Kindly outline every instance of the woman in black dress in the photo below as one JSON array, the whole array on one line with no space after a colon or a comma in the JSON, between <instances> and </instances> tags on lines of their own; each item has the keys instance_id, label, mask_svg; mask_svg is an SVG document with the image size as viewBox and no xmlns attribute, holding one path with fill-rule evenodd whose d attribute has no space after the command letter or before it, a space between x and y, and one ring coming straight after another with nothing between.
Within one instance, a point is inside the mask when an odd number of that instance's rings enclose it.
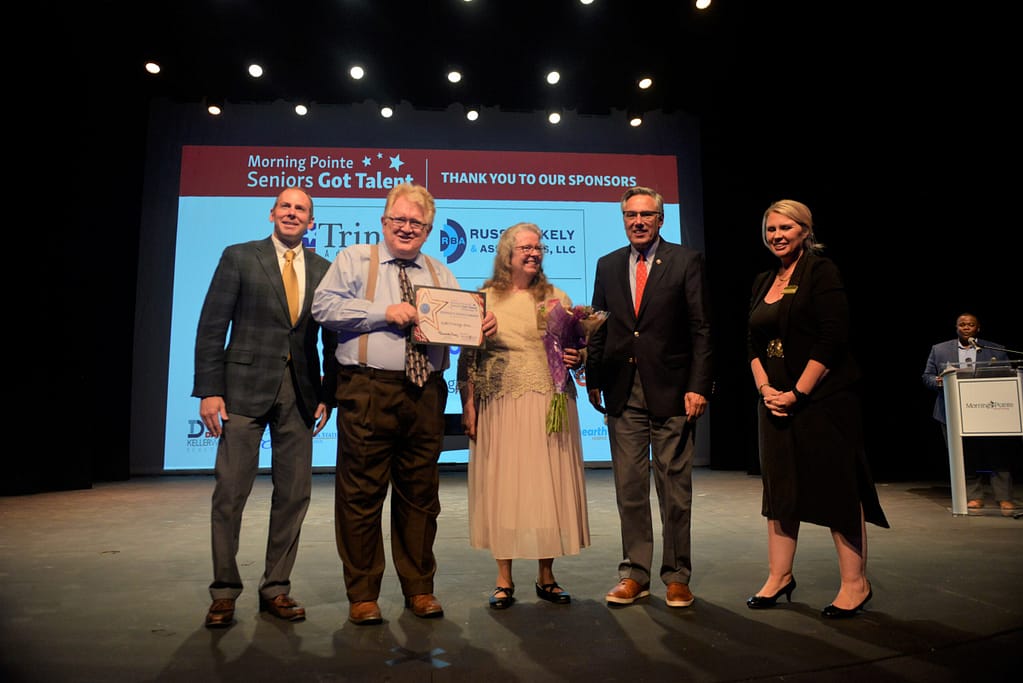
<instances>
[{"instance_id":1,"label":"woman in black dress","mask_svg":"<svg viewBox=\"0 0 1023 683\"><path fill-rule=\"evenodd\" d=\"M760 274L754 282L749 318L748 351L755 386L762 398L759 408L759 448L763 487L762 514L767 518L769 576L759 591L746 601L752 609L773 607L782 594L789 600L796 586L793 567L800 523L804 521L830 528L837 551L841 581L838 593L821 615L828 618L853 617L873 596L866 574L867 544L865 522L888 528L866 460L859 402L853 387L861 374L848 350L849 310L840 273L831 260L819 255L822 248L815 240L811 212L802 202L781 199L766 209L761 227L764 244L779 260L779 267Z\"/></svg>"}]
</instances>

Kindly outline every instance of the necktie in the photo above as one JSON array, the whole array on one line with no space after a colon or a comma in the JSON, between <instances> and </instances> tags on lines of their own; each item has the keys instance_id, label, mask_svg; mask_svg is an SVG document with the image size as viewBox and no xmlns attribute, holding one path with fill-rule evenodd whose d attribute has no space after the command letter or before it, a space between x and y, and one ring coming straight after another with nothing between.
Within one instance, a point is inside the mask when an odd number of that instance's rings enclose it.
<instances>
[{"instance_id":1,"label":"necktie","mask_svg":"<svg viewBox=\"0 0 1023 683\"><path fill-rule=\"evenodd\" d=\"M296 324L300 315L299 286L298 279L294 267L293 262L295 255L294 251L290 250L285 252L285 263L282 274L292 325Z\"/></svg>"},{"instance_id":2,"label":"necktie","mask_svg":"<svg viewBox=\"0 0 1023 683\"><path fill-rule=\"evenodd\" d=\"M421 388L425 383L429 373L427 356L421 345L414 343L412 336L413 326L409 326L406 341L405 368L408 379ZM408 261L398 260L399 272L399 280L401 288L403 301L415 306L413 289L406 270L411 263Z\"/></svg>"},{"instance_id":3,"label":"necktie","mask_svg":"<svg viewBox=\"0 0 1023 683\"><path fill-rule=\"evenodd\" d=\"M645 255L640 253L637 261L635 278L636 282L635 291L635 309L637 316L639 311L642 298L647 279L647 269Z\"/></svg>"}]
</instances>

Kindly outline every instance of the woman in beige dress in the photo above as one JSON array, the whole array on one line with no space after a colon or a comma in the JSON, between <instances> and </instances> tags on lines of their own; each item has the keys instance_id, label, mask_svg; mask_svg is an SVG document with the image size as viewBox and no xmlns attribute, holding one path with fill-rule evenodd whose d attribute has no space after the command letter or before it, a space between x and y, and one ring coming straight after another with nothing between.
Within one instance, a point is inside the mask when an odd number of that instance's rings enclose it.
<instances>
[{"instance_id":1,"label":"woman in beige dress","mask_svg":"<svg viewBox=\"0 0 1023 683\"><path fill-rule=\"evenodd\" d=\"M499 331L480 349L462 349L458 367L463 409L462 423L470 441L468 472L468 498L471 547L490 550L497 563L497 581L488 603L495 609L504 609L515 603L512 564L514 558L538 560L535 595L553 604L568 604L572 598L556 581L552 567L556 557L577 554L590 544L580 432L573 381L568 381L562 429L549 434L546 416L555 391L544 342L539 305L556 298L567 311L572 305L565 293L548 282L542 271L543 249L540 229L534 224L520 223L507 228L499 239L492 277L483 284L487 307L499 319ZM582 355L578 349L564 349L562 362L570 369L581 365Z\"/></svg>"}]
</instances>

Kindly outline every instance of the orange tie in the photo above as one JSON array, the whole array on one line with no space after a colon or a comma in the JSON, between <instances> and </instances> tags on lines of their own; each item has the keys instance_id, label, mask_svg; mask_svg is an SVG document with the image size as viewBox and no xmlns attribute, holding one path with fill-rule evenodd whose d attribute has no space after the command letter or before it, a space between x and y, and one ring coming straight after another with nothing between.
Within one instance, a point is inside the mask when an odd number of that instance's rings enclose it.
<instances>
[{"instance_id":1,"label":"orange tie","mask_svg":"<svg viewBox=\"0 0 1023 683\"><path fill-rule=\"evenodd\" d=\"M635 293L635 309L637 317L639 311L642 298L647 279L647 268L644 254L640 253L637 261L635 278L636 282Z\"/></svg>"}]
</instances>

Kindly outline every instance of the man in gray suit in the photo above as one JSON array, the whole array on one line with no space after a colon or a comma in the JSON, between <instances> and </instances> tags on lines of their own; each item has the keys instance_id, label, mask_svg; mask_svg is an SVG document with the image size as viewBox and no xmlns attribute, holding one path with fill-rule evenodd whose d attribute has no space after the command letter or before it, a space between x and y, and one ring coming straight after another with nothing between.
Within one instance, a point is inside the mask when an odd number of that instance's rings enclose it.
<instances>
[{"instance_id":1,"label":"man in gray suit","mask_svg":"<svg viewBox=\"0 0 1023 683\"><path fill-rule=\"evenodd\" d=\"M270 430L273 490L264 571L259 584L259 609L287 621L303 621L306 612L290 595L290 574L296 559L301 527L311 498L312 438L326 425L333 407L337 372L335 358L336 334L320 328L309 313L315 289L331 263L301 245L313 219L313 200L302 190L291 188L280 192L269 214L274 233L265 239L230 246L224 250L205 299L197 329L193 395L201 399L200 415L208 434L218 438L211 520L214 577L210 587L212 601L204 624L209 628L229 627L234 621L235 602L243 587L236 559L244 507L258 471L261 441L267 426ZM323 359L321 376L318 342L322 342Z\"/></svg>"},{"instance_id":2,"label":"man in gray suit","mask_svg":"<svg viewBox=\"0 0 1023 683\"><path fill-rule=\"evenodd\" d=\"M666 587L666 604L671 607L687 607L695 601L688 584L691 576L690 533L692 490L692 468L696 420L704 413L712 390L710 309L703 256L695 250L662 240L658 235L663 222L663 197L651 188L635 187L626 190L620 202L629 245L603 256L597 263L592 306L610 313L608 321L593 334L587 348L586 381L589 399L596 409L607 414L615 489L621 524L623 558L618 567L619 583L606 594L608 604L629 604L648 595L653 569ZM654 545L649 494L651 457L662 526L662 561L659 569L652 566Z\"/></svg>"}]
</instances>

